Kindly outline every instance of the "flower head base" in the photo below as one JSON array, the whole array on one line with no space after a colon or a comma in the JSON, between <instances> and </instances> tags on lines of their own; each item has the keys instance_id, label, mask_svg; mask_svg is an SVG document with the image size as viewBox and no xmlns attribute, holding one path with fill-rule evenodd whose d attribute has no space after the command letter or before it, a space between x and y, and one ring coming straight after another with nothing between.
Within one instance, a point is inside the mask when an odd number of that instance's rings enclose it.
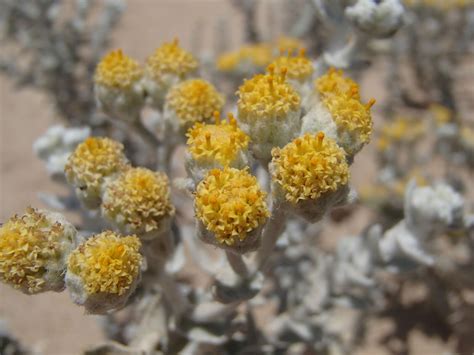
<instances>
[{"instance_id":1,"label":"flower head base","mask_svg":"<svg viewBox=\"0 0 474 355\"><path fill-rule=\"evenodd\" d=\"M299 82L303 82L311 78L313 71L313 66L311 61L306 57L304 49L301 49L298 55L292 56L290 50L286 56L282 54L281 56L275 59L272 63L276 71L281 73L282 71L286 71L286 75L289 80L293 80Z\"/></svg>"},{"instance_id":2,"label":"flower head base","mask_svg":"<svg viewBox=\"0 0 474 355\"><path fill-rule=\"evenodd\" d=\"M187 128L197 122L206 122L211 120L215 111L220 112L224 104L224 99L218 92L213 85L201 79L196 79L183 82L171 89L166 99L166 110L171 119L177 121L181 127Z\"/></svg>"},{"instance_id":3,"label":"flower head base","mask_svg":"<svg viewBox=\"0 0 474 355\"><path fill-rule=\"evenodd\" d=\"M240 170L232 168L226 168L222 170L215 169L210 171L205 178L197 187L195 199L195 207L197 217L207 231L212 234L213 239L205 241L221 247L246 251L255 249L259 242L259 232L269 214L265 200L266 194L259 188L256 178L249 174L247 170Z\"/></svg>"},{"instance_id":4,"label":"flower head base","mask_svg":"<svg viewBox=\"0 0 474 355\"><path fill-rule=\"evenodd\" d=\"M286 200L294 204L304 200L315 200L327 193L333 192L337 190L342 186L347 185L349 178L349 169L345 157L344 151L338 147L335 141L325 137L324 133L320 132L315 135L306 134L302 137L296 139L281 149L276 148L272 153L273 157L272 163L273 167L272 177L284 191Z\"/></svg>"},{"instance_id":5,"label":"flower head base","mask_svg":"<svg viewBox=\"0 0 474 355\"><path fill-rule=\"evenodd\" d=\"M192 158L196 161L212 165L217 162L220 166L225 167L230 165L238 159L239 152L248 148L249 138L244 132L240 130L234 117L229 113L229 121L221 121L218 113L216 111L215 116L216 120L215 124L207 124L197 123L187 133L188 140L187 141L188 149L191 154Z\"/></svg>"},{"instance_id":6,"label":"flower head base","mask_svg":"<svg viewBox=\"0 0 474 355\"><path fill-rule=\"evenodd\" d=\"M170 88L180 82L189 78L197 71L198 63L196 59L189 53L180 47L177 39L170 43L165 43L160 47L155 50L154 54L150 56L147 60L145 68L145 86L151 102L156 107L161 108L163 104L165 96Z\"/></svg>"},{"instance_id":7,"label":"flower head base","mask_svg":"<svg viewBox=\"0 0 474 355\"><path fill-rule=\"evenodd\" d=\"M245 80L243 85L239 89L238 93L239 98L238 103L238 118L242 128L251 138L253 146L252 147L253 152L256 157L266 163L271 159L271 149L276 146L281 147L288 143L298 134L300 127L300 106L301 100L299 95L296 91L286 80L286 69L276 74L274 65L270 65L268 69L268 74L255 76L249 80Z\"/></svg>"},{"instance_id":8,"label":"flower head base","mask_svg":"<svg viewBox=\"0 0 474 355\"><path fill-rule=\"evenodd\" d=\"M14 216L0 227L0 280L28 294L33 294L50 290L57 291L62 291L64 287L64 280L63 276L66 266L66 259L68 254L75 246L76 229L61 216L62 215L28 208L23 216Z\"/></svg>"},{"instance_id":9,"label":"flower head base","mask_svg":"<svg viewBox=\"0 0 474 355\"><path fill-rule=\"evenodd\" d=\"M137 236L120 236L110 231L106 231L88 239L70 254L68 261L68 266L66 278L66 283L73 299L77 303L85 306L90 313L102 313L123 306L129 296L134 290L139 279L142 257L139 252L141 244Z\"/></svg>"},{"instance_id":10,"label":"flower head base","mask_svg":"<svg viewBox=\"0 0 474 355\"><path fill-rule=\"evenodd\" d=\"M107 185L104 196L102 206L102 211L105 217L112 221L123 233L133 233L138 235L143 239L149 239L156 236L169 229L169 219L174 213L174 208L170 201L170 195L168 178L164 173L156 172L143 168L131 168L120 175L113 181Z\"/></svg>"},{"instance_id":11,"label":"flower head base","mask_svg":"<svg viewBox=\"0 0 474 355\"><path fill-rule=\"evenodd\" d=\"M71 154L65 167L65 172L68 182L76 188L76 192L78 196L88 208L97 208L100 204L102 191L106 180L129 168L128 162L123 152L123 144L107 138L91 137L86 139L83 143L79 144L73 153Z\"/></svg>"},{"instance_id":12,"label":"flower head base","mask_svg":"<svg viewBox=\"0 0 474 355\"><path fill-rule=\"evenodd\" d=\"M270 63L272 59L272 53L271 46L265 43L245 46L236 51L224 53L217 60L217 68L224 72L232 72L239 71L244 73L247 72L253 73L261 69L262 69Z\"/></svg>"},{"instance_id":13,"label":"flower head base","mask_svg":"<svg viewBox=\"0 0 474 355\"><path fill-rule=\"evenodd\" d=\"M120 48L109 52L99 63L96 70L94 78L95 83L110 88L122 90L127 90L131 88L133 84L140 80L143 75L143 70L137 62L124 54Z\"/></svg>"},{"instance_id":14,"label":"flower head base","mask_svg":"<svg viewBox=\"0 0 474 355\"><path fill-rule=\"evenodd\" d=\"M138 114L142 108L144 103L144 94L142 82L143 70L137 62L123 54L122 50L119 49L108 53L101 61L97 67L94 79L95 83L95 94L99 107L107 114L118 118L125 121L133 121L138 118Z\"/></svg>"}]
</instances>

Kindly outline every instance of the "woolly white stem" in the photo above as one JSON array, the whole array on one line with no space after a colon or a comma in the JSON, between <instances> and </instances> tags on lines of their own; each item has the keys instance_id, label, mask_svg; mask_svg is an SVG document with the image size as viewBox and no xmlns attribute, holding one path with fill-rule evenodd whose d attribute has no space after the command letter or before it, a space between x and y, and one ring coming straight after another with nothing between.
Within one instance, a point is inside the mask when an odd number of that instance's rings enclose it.
<instances>
[{"instance_id":1,"label":"woolly white stem","mask_svg":"<svg viewBox=\"0 0 474 355\"><path fill-rule=\"evenodd\" d=\"M230 265L234 272L243 278L247 278L249 274L249 271L247 266L245 262L244 261L242 256L226 250L226 254L229 265Z\"/></svg>"}]
</instances>

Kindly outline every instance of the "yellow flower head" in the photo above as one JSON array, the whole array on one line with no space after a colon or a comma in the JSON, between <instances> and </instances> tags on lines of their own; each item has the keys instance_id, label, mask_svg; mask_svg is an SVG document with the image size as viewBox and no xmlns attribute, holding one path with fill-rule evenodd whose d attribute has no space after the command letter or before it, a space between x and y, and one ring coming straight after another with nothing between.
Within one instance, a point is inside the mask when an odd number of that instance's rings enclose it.
<instances>
[{"instance_id":1,"label":"yellow flower head","mask_svg":"<svg viewBox=\"0 0 474 355\"><path fill-rule=\"evenodd\" d=\"M94 78L96 84L102 85L111 88L123 90L127 90L135 83L142 78L143 73L142 69L138 63L124 54L121 49L111 51L104 57L97 66Z\"/></svg>"},{"instance_id":2,"label":"yellow flower head","mask_svg":"<svg viewBox=\"0 0 474 355\"><path fill-rule=\"evenodd\" d=\"M177 38L173 42L164 44L155 50L154 54L149 57L146 62L146 70L155 81L160 82L163 80L163 76L167 74L174 75L183 80L187 75L196 71L198 67L198 62L191 54L180 47Z\"/></svg>"},{"instance_id":3,"label":"yellow flower head","mask_svg":"<svg viewBox=\"0 0 474 355\"><path fill-rule=\"evenodd\" d=\"M347 132L351 135L358 137L361 143L368 143L372 132L372 119L370 110L375 102L374 98L366 104L362 104L358 98L358 91L354 86L352 94L342 95L329 95L323 98L323 102L331 114L334 121L339 131L343 132Z\"/></svg>"},{"instance_id":4,"label":"yellow flower head","mask_svg":"<svg viewBox=\"0 0 474 355\"><path fill-rule=\"evenodd\" d=\"M239 49L235 51L225 53L220 56L217 60L217 68L222 71L232 71L236 69L240 64L248 63L253 66L257 68L263 68L271 62L272 58L272 54L271 47L267 44L262 43L259 44L244 46Z\"/></svg>"},{"instance_id":5,"label":"yellow flower head","mask_svg":"<svg viewBox=\"0 0 474 355\"><path fill-rule=\"evenodd\" d=\"M103 182L105 177L115 174L128 168L128 163L123 151L124 148L122 144L108 138L94 137L90 137L76 147L75 151L71 154L65 167L65 173L68 180L81 189L89 188L96 189L100 187Z\"/></svg>"},{"instance_id":6,"label":"yellow flower head","mask_svg":"<svg viewBox=\"0 0 474 355\"><path fill-rule=\"evenodd\" d=\"M215 169L210 171L205 178L197 187L195 199L196 215L208 230L215 234L216 238L221 244L233 246L236 242L245 240L248 234L264 223L269 214L265 201L266 193L261 190L257 183L257 179L245 170L240 170L232 168L224 168L223 170Z\"/></svg>"},{"instance_id":7,"label":"yellow flower head","mask_svg":"<svg viewBox=\"0 0 474 355\"><path fill-rule=\"evenodd\" d=\"M125 225L131 226L133 231L137 234L140 229L149 232L160 228L160 224L164 218L168 217L174 213L174 208L170 201L169 181L166 175L160 172L154 172L145 168L130 168L108 185L106 191L102 207L104 214L112 219L116 219Z\"/></svg>"},{"instance_id":8,"label":"yellow flower head","mask_svg":"<svg viewBox=\"0 0 474 355\"><path fill-rule=\"evenodd\" d=\"M282 188L288 201L295 204L300 201L309 199L314 200L328 192L333 192L337 190L348 183L349 177L349 169L344 150L337 145L332 139L325 137L324 133L319 132L315 135L307 134L294 140L281 149L275 147L272 152L273 160L272 159L273 167L272 177Z\"/></svg>"},{"instance_id":9,"label":"yellow flower head","mask_svg":"<svg viewBox=\"0 0 474 355\"><path fill-rule=\"evenodd\" d=\"M292 56L290 52L287 56L283 55L279 57L272 62L277 72L286 71L288 79L293 79L301 81L305 80L311 77L313 70L313 66L311 61L306 57L304 49L301 49L299 55Z\"/></svg>"},{"instance_id":10,"label":"yellow flower head","mask_svg":"<svg viewBox=\"0 0 474 355\"><path fill-rule=\"evenodd\" d=\"M235 118L229 113L229 121L221 121L217 111L215 115L216 120L215 124L208 124L196 123L187 133L188 140L187 141L188 149L194 159L198 161L205 160L216 161L223 166L227 166L235 160L239 152L246 149L249 142L249 138L237 125Z\"/></svg>"},{"instance_id":11,"label":"yellow flower head","mask_svg":"<svg viewBox=\"0 0 474 355\"><path fill-rule=\"evenodd\" d=\"M32 208L28 208L23 216L15 216L10 219L0 227L0 280L17 288L21 288L28 291L28 293L37 293L48 288L46 277L52 263L60 263L64 253L73 242L72 239L68 240L64 240L64 226L59 223L51 223L44 214ZM63 272L58 269L58 273Z\"/></svg>"},{"instance_id":12,"label":"yellow flower head","mask_svg":"<svg viewBox=\"0 0 474 355\"><path fill-rule=\"evenodd\" d=\"M70 254L68 261L68 271L80 278L88 295L102 293L122 295L127 292L135 281L139 273L142 259L139 250L141 245L139 239L135 236L120 236L110 231L105 231L88 239Z\"/></svg>"},{"instance_id":13,"label":"yellow flower head","mask_svg":"<svg viewBox=\"0 0 474 355\"><path fill-rule=\"evenodd\" d=\"M462 144L470 149L474 149L474 128L473 128L469 126L465 125L460 127L460 134L461 142Z\"/></svg>"},{"instance_id":14,"label":"yellow flower head","mask_svg":"<svg viewBox=\"0 0 474 355\"><path fill-rule=\"evenodd\" d=\"M333 94L339 95L342 94L347 94L351 95L355 99L360 99L359 92L359 88L356 82L354 82L351 78L345 77L342 70L337 70L334 68L330 68L327 73L316 79L315 84L315 88L322 97Z\"/></svg>"},{"instance_id":15,"label":"yellow flower head","mask_svg":"<svg viewBox=\"0 0 474 355\"><path fill-rule=\"evenodd\" d=\"M264 75L263 74L255 75L252 79L246 80L239 88L237 94L239 97L238 103L239 117L243 122L250 121L257 119L274 119L272 118L282 119L286 118L289 112L299 110L301 100L300 97L293 87L286 82L286 71L284 70L280 73L275 73L275 67L271 64L268 69L269 73Z\"/></svg>"},{"instance_id":16,"label":"yellow flower head","mask_svg":"<svg viewBox=\"0 0 474 355\"><path fill-rule=\"evenodd\" d=\"M171 89L167 97L167 103L171 109L173 109L179 119L182 126L188 125L197 122L209 121L212 118L215 111L221 111L224 104L224 99L218 92L213 85L201 79L194 79L185 81Z\"/></svg>"},{"instance_id":17,"label":"yellow flower head","mask_svg":"<svg viewBox=\"0 0 474 355\"><path fill-rule=\"evenodd\" d=\"M280 36L276 41L275 46L277 47L280 52L286 52L290 54L290 53L299 51L305 48L304 42L297 38L285 36Z\"/></svg>"}]
</instances>

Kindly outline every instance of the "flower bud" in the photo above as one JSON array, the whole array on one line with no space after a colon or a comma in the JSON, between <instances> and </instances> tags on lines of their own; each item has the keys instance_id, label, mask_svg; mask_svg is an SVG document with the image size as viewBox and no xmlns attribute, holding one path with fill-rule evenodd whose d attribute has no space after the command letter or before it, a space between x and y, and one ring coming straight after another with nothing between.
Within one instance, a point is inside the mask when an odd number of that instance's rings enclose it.
<instances>
[{"instance_id":1,"label":"flower bud","mask_svg":"<svg viewBox=\"0 0 474 355\"><path fill-rule=\"evenodd\" d=\"M210 171L197 187L195 199L195 209L198 222L198 232L201 239L205 242L238 253L243 253L254 250L260 245L260 237L263 226L269 216L269 212L265 201L266 193L261 190L257 183L257 179L246 170L240 170L232 168L225 168L221 170L215 169Z\"/></svg>"},{"instance_id":2,"label":"flower bud","mask_svg":"<svg viewBox=\"0 0 474 355\"><path fill-rule=\"evenodd\" d=\"M165 119L175 132L179 132L183 135L192 125L198 122L208 122L212 120L214 113L222 110L224 103L224 99L218 92L213 85L201 79L194 79L182 82L171 89L166 98L164 115Z\"/></svg>"},{"instance_id":3,"label":"flower bud","mask_svg":"<svg viewBox=\"0 0 474 355\"><path fill-rule=\"evenodd\" d=\"M94 85L95 94L99 107L105 113L109 115L125 121L132 122L139 118L139 114L144 104L145 95L142 82L143 70L137 62L123 54L122 50L119 49L108 53L101 61L97 67L94 78L95 87Z\"/></svg>"},{"instance_id":4,"label":"flower bud","mask_svg":"<svg viewBox=\"0 0 474 355\"><path fill-rule=\"evenodd\" d=\"M269 168L272 176L272 189L277 200L281 202L294 213L303 217L310 222L318 222L330 208L343 202L348 198L349 169L344 152L332 139L325 137L324 133L320 132L315 135L307 134L296 139L281 149L275 148L272 152L273 158Z\"/></svg>"},{"instance_id":5,"label":"flower bud","mask_svg":"<svg viewBox=\"0 0 474 355\"><path fill-rule=\"evenodd\" d=\"M250 136L252 143L252 150L256 158L265 163L269 162L271 158L271 149L274 147L282 147L294 138L299 132L301 123L300 114L301 109L300 104L301 102L300 97L293 87L286 80L286 72L276 73L274 66L269 66L269 73L264 75L257 75L249 80L245 80L243 85L241 85L237 93L239 97L238 104L238 119L242 129Z\"/></svg>"},{"instance_id":6,"label":"flower bud","mask_svg":"<svg viewBox=\"0 0 474 355\"><path fill-rule=\"evenodd\" d=\"M379 1L369 0L358 0L355 4L346 8L345 11L346 16L358 30L372 36L382 38L392 36L401 26L403 22L403 17L404 11L403 6L399 0L383 0Z\"/></svg>"},{"instance_id":7,"label":"flower bud","mask_svg":"<svg viewBox=\"0 0 474 355\"><path fill-rule=\"evenodd\" d=\"M0 280L27 294L34 294L47 291L62 291L64 287L64 274L66 266L67 255L76 247L76 230L61 214L28 208L22 216L14 216L0 227Z\"/></svg>"},{"instance_id":8,"label":"flower bud","mask_svg":"<svg viewBox=\"0 0 474 355\"><path fill-rule=\"evenodd\" d=\"M130 168L119 176L106 187L101 208L103 216L114 224L122 233L129 234L136 234L143 240L153 239L169 231L171 218L174 214L174 208L170 200L169 182L167 177L164 173L158 172L154 172L145 168Z\"/></svg>"},{"instance_id":9,"label":"flower bud","mask_svg":"<svg viewBox=\"0 0 474 355\"><path fill-rule=\"evenodd\" d=\"M78 197L84 204L88 208L94 209L100 207L102 193L106 183L121 172L129 168L128 162L123 152L124 146L120 143L112 140L108 138L90 137L80 144L70 156L65 167L66 178L69 183L74 186Z\"/></svg>"},{"instance_id":10,"label":"flower bud","mask_svg":"<svg viewBox=\"0 0 474 355\"><path fill-rule=\"evenodd\" d=\"M198 62L191 54L184 50L179 46L178 39L170 43L164 43L161 47L157 48L153 54L147 59L145 69L145 77L144 84L150 100L151 105L161 110L165 97L171 87L186 79L190 78L196 71L198 67Z\"/></svg>"},{"instance_id":11,"label":"flower bud","mask_svg":"<svg viewBox=\"0 0 474 355\"><path fill-rule=\"evenodd\" d=\"M331 138L336 140L338 145L342 147L348 155L348 161L352 160L353 156L362 149L363 146L369 142L372 131L372 120L370 109L376 100L371 100L365 105L360 102L359 88L357 84L350 79L344 77L342 71L337 71L331 68L328 73L324 75L316 81L315 90L315 94L310 101L311 110L303 117L301 133L315 133L321 131Z\"/></svg>"},{"instance_id":12,"label":"flower bud","mask_svg":"<svg viewBox=\"0 0 474 355\"><path fill-rule=\"evenodd\" d=\"M139 251L141 245L137 236L120 236L110 231L105 231L88 239L71 253L67 262L66 285L73 300L76 304L83 305L88 312L94 314L102 314L123 307L139 282L142 257Z\"/></svg>"},{"instance_id":13,"label":"flower bud","mask_svg":"<svg viewBox=\"0 0 474 355\"><path fill-rule=\"evenodd\" d=\"M242 75L255 74L262 71L272 60L272 49L268 44L260 43L262 44L247 45L242 47L235 51L225 53L218 57L216 65L221 72Z\"/></svg>"},{"instance_id":14,"label":"flower bud","mask_svg":"<svg viewBox=\"0 0 474 355\"><path fill-rule=\"evenodd\" d=\"M235 119L232 114L228 114L229 121L221 121L217 111L215 114L215 124L207 124L197 123L187 133L188 138L187 143L188 151L186 159L186 168L189 174L194 180L197 183L202 180L209 170L216 168L233 167L233 168L242 169L249 165L249 155L248 151L249 137L238 127Z\"/></svg>"}]
</instances>

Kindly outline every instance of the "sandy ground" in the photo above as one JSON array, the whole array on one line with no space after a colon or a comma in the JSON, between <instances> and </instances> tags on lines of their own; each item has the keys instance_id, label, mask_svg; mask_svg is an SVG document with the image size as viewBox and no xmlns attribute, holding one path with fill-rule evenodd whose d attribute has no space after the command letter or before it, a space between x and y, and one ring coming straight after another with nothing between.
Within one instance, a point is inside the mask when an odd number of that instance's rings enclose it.
<instances>
[{"instance_id":1,"label":"sandy ground","mask_svg":"<svg viewBox=\"0 0 474 355\"><path fill-rule=\"evenodd\" d=\"M31 143L55 121L54 115L45 97L38 93L28 90L16 91L9 80L0 76L0 154L0 222L13 214L21 211L28 205L41 206L36 195L38 191L61 191L59 187L49 180L42 163L33 156ZM229 28L236 29L241 25L241 20L226 0L130 0L121 24L114 35L114 47L121 47L127 54L142 60L158 45L163 41L178 37L186 49L191 47L192 35L198 21L202 31L202 38L208 49L212 44L212 38L215 27L216 19L225 18ZM81 309L73 305L66 294L48 294L30 297L21 294L0 284L0 319L5 320L12 332L27 345L41 350L44 354L59 355L77 354L88 346L99 343L104 338L97 323L98 317L84 315ZM364 183L374 170L370 147L358 157L353 174L356 183ZM364 80L363 91L365 97L376 97L380 101L381 74L383 67L374 69ZM331 236L335 239L348 234L356 234L362 230L368 217L368 213L362 213L355 223L330 228ZM437 341L424 339L421 335L414 338L419 354L434 354L446 349ZM390 325L383 325L372 337L371 344L363 353L382 354L382 350L376 343L381 332ZM235 29L231 47L237 45L242 38Z\"/></svg>"}]
</instances>

